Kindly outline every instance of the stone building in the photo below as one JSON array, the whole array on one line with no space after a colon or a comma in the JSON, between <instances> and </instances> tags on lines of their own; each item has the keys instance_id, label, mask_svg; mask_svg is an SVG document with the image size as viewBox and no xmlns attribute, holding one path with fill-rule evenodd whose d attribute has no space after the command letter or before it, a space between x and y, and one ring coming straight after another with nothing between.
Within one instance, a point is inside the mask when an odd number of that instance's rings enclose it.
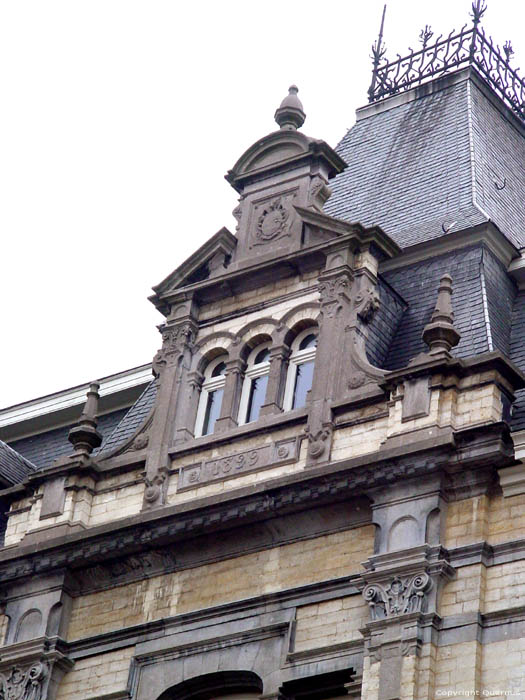
<instances>
[{"instance_id":1,"label":"stone building","mask_svg":"<svg viewBox=\"0 0 525 700\"><path fill-rule=\"evenodd\" d=\"M525 262L519 248L525 245L525 85L513 70L510 45L499 51L481 29L482 6L477 2L471 25L431 45L431 32L422 32L422 48L389 64L379 36L368 103L335 150L300 130L306 117L294 86L274 115L280 128L255 142L225 176L239 196L236 234L223 228L155 288L151 300L163 314L162 345L152 362L154 380L146 382L147 367L91 384L81 416L77 389L0 412L5 442L0 444L1 499L7 516L0 566L1 603L0 700L204 700L221 699L326 700L347 696L369 700L421 700L457 695L525 696L525 464L525 345Z\"/></svg>"}]
</instances>

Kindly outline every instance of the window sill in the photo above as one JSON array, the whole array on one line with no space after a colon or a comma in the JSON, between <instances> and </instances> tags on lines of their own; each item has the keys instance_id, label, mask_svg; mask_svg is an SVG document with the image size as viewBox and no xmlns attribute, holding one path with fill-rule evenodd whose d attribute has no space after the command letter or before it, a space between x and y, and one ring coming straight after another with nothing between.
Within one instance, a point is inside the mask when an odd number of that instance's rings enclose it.
<instances>
[{"instance_id":1,"label":"window sill","mask_svg":"<svg viewBox=\"0 0 525 700\"><path fill-rule=\"evenodd\" d=\"M184 455L210 447L226 443L230 444L258 434L264 433L289 424L299 424L305 422L308 411L307 407L272 415L263 416L256 421L239 426L226 432L213 434L191 439L185 442L173 445L169 449L168 454L172 457L176 457Z\"/></svg>"}]
</instances>

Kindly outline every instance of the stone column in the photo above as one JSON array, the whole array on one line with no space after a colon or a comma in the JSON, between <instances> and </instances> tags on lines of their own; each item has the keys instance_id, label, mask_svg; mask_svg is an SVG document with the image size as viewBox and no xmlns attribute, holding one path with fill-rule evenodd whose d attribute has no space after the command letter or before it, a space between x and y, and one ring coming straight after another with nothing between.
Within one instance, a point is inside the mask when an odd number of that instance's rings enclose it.
<instances>
[{"instance_id":1,"label":"stone column","mask_svg":"<svg viewBox=\"0 0 525 700\"><path fill-rule=\"evenodd\" d=\"M187 382L181 388L181 396L182 396L180 416L177 416L177 426L175 438L175 443L179 444L195 438L195 426L201 390L204 378L203 374L198 371L194 371L187 374Z\"/></svg>"},{"instance_id":2,"label":"stone column","mask_svg":"<svg viewBox=\"0 0 525 700\"><path fill-rule=\"evenodd\" d=\"M265 402L261 409L260 416L276 414L282 412L284 394L288 365L287 361L290 355L290 349L286 344L273 345L270 351L270 368L267 387Z\"/></svg>"},{"instance_id":3,"label":"stone column","mask_svg":"<svg viewBox=\"0 0 525 700\"><path fill-rule=\"evenodd\" d=\"M238 414L243 376L246 363L241 357L231 357L226 363L226 377L221 409L221 415L215 424L215 433L225 432L237 426L238 424Z\"/></svg>"}]
</instances>

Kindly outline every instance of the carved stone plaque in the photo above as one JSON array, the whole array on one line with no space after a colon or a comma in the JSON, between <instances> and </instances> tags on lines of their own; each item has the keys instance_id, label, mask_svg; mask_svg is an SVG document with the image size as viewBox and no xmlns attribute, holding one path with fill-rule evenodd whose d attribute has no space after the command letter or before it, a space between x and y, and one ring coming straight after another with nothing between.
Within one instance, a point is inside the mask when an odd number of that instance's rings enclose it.
<instances>
[{"instance_id":1,"label":"carved stone plaque","mask_svg":"<svg viewBox=\"0 0 525 700\"><path fill-rule=\"evenodd\" d=\"M298 438L289 438L246 451L182 467L179 474L178 491L182 491L198 487L211 482L234 478L240 475L289 463L297 460L298 452Z\"/></svg>"}]
</instances>

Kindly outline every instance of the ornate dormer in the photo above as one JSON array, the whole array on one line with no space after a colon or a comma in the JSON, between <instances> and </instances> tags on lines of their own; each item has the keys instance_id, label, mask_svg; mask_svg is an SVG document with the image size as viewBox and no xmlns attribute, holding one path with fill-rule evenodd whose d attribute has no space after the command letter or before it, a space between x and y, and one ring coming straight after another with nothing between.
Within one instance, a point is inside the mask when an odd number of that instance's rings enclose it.
<instances>
[{"instance_id":1,"label":"ornate dormer","mask_svg":"<svg viewBox=\"0 0 525 700\"><path fill-rule=\"evenodd\" d=\"M327 182L345 168L346 164L326 142L311 138L298 131L305 119L305 114L297 93L297 86L290 86L289 92L274 115L280 129L254 143L239 159L233 168L227 173L226 178L241 196L238 205L233 213L238 222L237 231L238 241L233 268L244 267L252 262L275 258L300 249L306 242L303 233L303 220L298 214L297 207L320 212L331 193Z\"/></svg>"}]
</instances>

